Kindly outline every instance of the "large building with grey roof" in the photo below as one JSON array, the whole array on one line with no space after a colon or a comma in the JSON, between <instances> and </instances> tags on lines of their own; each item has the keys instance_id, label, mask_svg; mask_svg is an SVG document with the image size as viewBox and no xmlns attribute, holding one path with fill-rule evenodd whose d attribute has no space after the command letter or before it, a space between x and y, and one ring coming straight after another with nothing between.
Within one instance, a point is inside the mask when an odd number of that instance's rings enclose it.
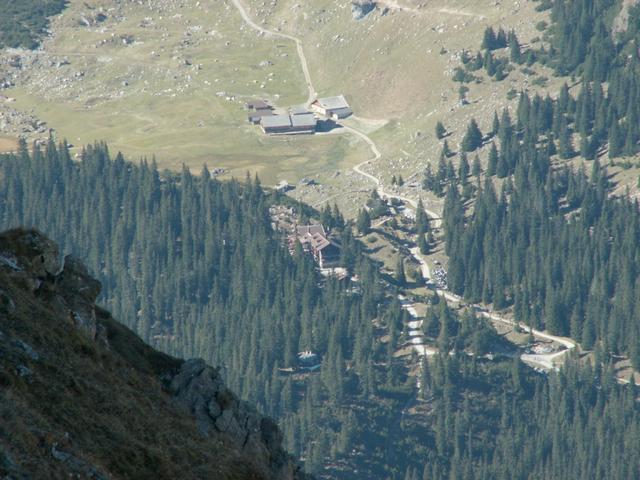
<instances>
[{"instance_id":1,"label":"large building with grey roof","mask_svg":"<svg viewBox=\"0 0 640 480\"><path fill-rule=\"evenodd\" d=\"M308 112L297 115L285 114L261 117L260 124L264 133L269 134L313 134L316 130L317 120L314 114Z\"/></svg>"},{"instance_id":2,"label":"large building with grey roof","mask_svg":"<svg viewBox=\"0 0 640 480\"><path fill-rule=\"evenodd\" d=\"M246 107L249 112L248 119L250 123L256 124L260 125L264 133L273 135L282 134L287 134L291 135L300 134L314 134L317 128L318 120L315 115L304 105L291 106L286 113L282 113L282 109L277 110L264 100L255 100L247 103Z\"/></svg>"}]
</instances>

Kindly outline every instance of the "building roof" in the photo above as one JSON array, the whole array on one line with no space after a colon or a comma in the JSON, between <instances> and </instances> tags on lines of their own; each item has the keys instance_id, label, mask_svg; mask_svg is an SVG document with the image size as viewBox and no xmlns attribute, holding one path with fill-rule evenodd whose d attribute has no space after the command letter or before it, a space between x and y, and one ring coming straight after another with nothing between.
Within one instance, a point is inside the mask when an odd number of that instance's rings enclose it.
<instances>
[{"instance_id":1,"label":"building roof","mask_svg":"<svg viewBox=\"0 0 640 480\"><path fill-rule=\"evenodd\" d=\"M310 113L306 106L304 105L297 105L289 108L289 111L291 115L302 115Z\"/></svg>"},{"instance_id":2,"label":"building roof","mask_svg":"<svg viewBox=\"0 0 640 480\"><path fill-rule=\"evenodd\" d=\"M263 116L261 119L261 125L265 128L280 128L291 127L291 119L289 115L273 115L271 116Z\"/></svg>"},{"instance_id":3,"label":"building roof","mask_svg":"<svg viewBox=\"0 0 640 480\"><path fill-rule=\"evenodd\" d=\"M332 109L331 112L334 115L342 118L350 116L353 113L350 107L346 107L344 108Z\"/></svg>"},{"instance_id":4,"label":"building roof","mask_svg":"<svg viewBox=\"0 0 640 480\"><path fill-rule=\"evenodd\" d=\"M314 224L316 225L297 226L297 232L300 237L306 234L310 234L313 235L318 233L326 237L326 234L324 228L321 224Z\"/></svg>"},{"instance_id":5,"label":"building roof","mask_svg":"<svg viewBox=\"0 0 640 480\"><path fill-rule=\"evenodd\" d=\"M260 110L271 110L272 108L266 101L260 100L254 100L256 101L251 101L247 103L247 108L251 109Z\"/></svg>"},{"instance_id":6,"label":"building roof","mask_svg":"<svg viewBox=\"0 0 640 480\"><path fill-rule=\"evenodd\" d=\"M324 236L320 234L314 234L311 239L311 246L317 250L321 250L325 248L331 244L331 242Z\"/></svg>"},{"instance_id":7,"label":"building roof","mask_svg":"<svg viewBox=\"0 0 640 480\"><path fill-rule=\"evenodd\" d=\"M324 227L320 224L313 225L299 226L296 228L298 239L303 246L308 245L314 250L319 251L324 249L332 245L338 247L335 243L328 239Z\"/></svg>"},{"instance_id":8,"label":"building roof","mask_svg":"<svg viewBox=\"0 0 640 480\"><path fill-rule=\"evenodd\" d=\"M251 112L248 116L248 117L250 121L257 120L261 119L262 117L269 116L273 116L275 115L272 110L258 110Z\"/></svg>"},{"instance_id":9,"label":"building roof","mask_svg":"<svg viewBox=\"0 0 640 480\"><path fill-rule=\"evenodd\" d=\"M306 114L294 115L290 116L292 126L295 128L305 128L303 127L315 128L317 124L317 120L313 114L309 113L304 113Z\"/></svg>"},{"instance_id":10,"label":"building roof","mask_svg":"<svg viewBox=\"0 0 640 480\"><path fill-rule=\"evenodd\" d=\"M350 109L349 105L343 95L332 97L319 98L313 103L316 103L323 108L327 110L346 109Z\"/></svg>"}]
</instances>

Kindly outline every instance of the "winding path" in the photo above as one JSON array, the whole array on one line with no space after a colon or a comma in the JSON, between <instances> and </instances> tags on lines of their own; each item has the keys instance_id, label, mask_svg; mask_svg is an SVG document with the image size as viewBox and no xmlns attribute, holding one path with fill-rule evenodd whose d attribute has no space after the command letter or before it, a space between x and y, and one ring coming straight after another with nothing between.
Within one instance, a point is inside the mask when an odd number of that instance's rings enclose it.
<instances>
[{"instance_id":1,"label":"winding path","mask_svg":"<svg viewBox=\"0 0 640 480\"><path fill-rule=\"evenodd\" d=\"M533 329L526 325L509 319L476 305L472 306L480 316L528 331L535 337L558 343L564 346L566 350L546 355L524 354L523 359L547 369L556 369L552 360L565 355L577 347L577 343L571 339L557 336ZM302 69L309 94L307 103L314 101L316 93L313 84L301 40L294 36L263 28L250 18L240 0L231 0L246 24L262 34L283 38L295 42ZM409 204L417 210L418 201L396 194L385 192L381 179L362 170L363 166L382 158L382 154L374 141L366 134L350 126L339 124L347 131L358 137L369 145L374 157L353 167L353 171L374 183L379 194L383 198L394 198ZM422 275L424 280L430 280L431 272L427 262L422 256L417 248L413 248L410 253L419 262ZM443 290L436 289L436 292L447 300L459 303L463 301L462 297ZM457 10L441 9L439 12L459 15L485 17ZM434 212L425 209L426 214L433 220L440 222L442 218ZM630 383L622 379L618 379L620 383ZM424 354L432 353L424 349Z\"/></svg>"},{"instance_id":2,"label":"winding path","mask_svg":"<svg viewBox=\"0 0 640 480\"><path fill-rule=\"evenodd\" d=\"M303 50L302 41L297 37L287 34L267 29L259 25L252 20L240 0L230 0L239 12L244 22L252 28L265 35L270 35L286 39L295 42L302 69L307 86L309 95L307 100L307 104L314 102L316 94L311 77L306 57ZM339 123L342 128L356 136L367 143L375 157L365 161L353 167L353 171L371 181L375 183L377 189L381 197L385 198L395 198L410 204L417 209L418 202L414 200L384 191L380 179L362 170L361 166L380 159L382 155L375 142L366 134L350 126ZM426 213L433 218L440 218L437 214L427 210Z\"/></svg>"},{"instance_id":3,"label":"winding path","mask_svg":"<svg viewBox=\"0 0 640 480\"><path fill-rule=\"evenodd\" d=\"M555 342L564 346L566 350L549 354L525 354L521 356L522 360L539 365L546 369L556 369L552 360L561 357L565 355L576 347L577 343L571 339L563 337L555 336L545 332L533 329L525 324L516 322L477 305L472 306L478 315L513 327L517 327L525 331L530 331L534 337ZM428 264L420 253L418 248L416 247L410 250L413 257L417 260L420 265L423 279L427 281L431 279L430 270ZM450 292L436 288L436 292L447 300L458 303L463 302L463 298Z\"/></svg>"},{"instance_id":4,"label":"winding path","mask_svg":"<svg viewBox=\"0 0 640 480\"><path fill-rule=\"evenodd\" d=\"M265 35L275 36L293 41L296 45L298 54L307 86L308 92L307 105L315 100L316 93L313 87L307 60L302 45L302 41L297 37L279 32L267 29L255 23L249 16L245 8L240 0L231 0L234 6L236 7L245 23L252 28Z\"/></svg>"},{"instance_id":5,"label":"winding path","mask_svg":"<svg viewBox=\"0 0 640 480\"><path fill-rule=\"evenodd\" d=\"M375 143L365 134L348 126L341 125L346 129L353 133L368 143L371 149L374 154L374 158L365 161L353 167L353 171L371 181L375 183L379 195L383 198L394 198L409 204L416 210L418 207L418 201L399 195L385 191L380 179L362 170L362 166L369 164L373 161L379 160L382 156ZM440 222L441 218L438 214L425 208L424 210L431 219Z\"/></svg>"},{"instance_id":6,"label":"winding path","mask_svg":"<svg viewBox=\"0 0 640 480\"><path fill-rule=\"evenodd\" d=\"M308 63L302 45L302 41L297 37L287 34L267 29L259 25L252 20L240 0L230 0L239 12L244 22L252 28L261 33L286 39L295 42L302 69L307 86L309 95L306 103L314 102L316 94L308 66ZM374 158L353 167L354 171L359 174L374 182L379 189L381 181L374 176L360 170L363 165L381 158L382 154L373 140L367 135L352 127L339 123L340 127L358 137L368 144L374 154ZM417 202L412 202L413 206L417 206Z\"/></svg>"},{"instance_id":7,"label":"winding path","mask_svg":"<svg viewBox=\"0 0 640 480\"><path fill-rule=\"evenodd\" d=\"M571 350L577 346L573 340L562 337L558 337L538 330L532 330L531 332L535 337L556 342L567 348L565 350L548 354L525 354L521 355L521 359L530 363L538 365L549 370L558 368L553 364L553 360L566 354ZM529 332L529 327L525 325L511 320L484 309L478 306L474 306L475 311L479 315L494 321L507 324L513 327L518 327ZM430 280L431 274L428 264L421 254L418 248L414 247L410 251L413 257L418 261L422 275L424 280ZM436 292L447 300L458 303L464 301L461 297L444 290L436 289ZM407 309L412 317L417 318L409 309ZM424 352L428 355L431 353Z\"/></svg>"}]
</instances>

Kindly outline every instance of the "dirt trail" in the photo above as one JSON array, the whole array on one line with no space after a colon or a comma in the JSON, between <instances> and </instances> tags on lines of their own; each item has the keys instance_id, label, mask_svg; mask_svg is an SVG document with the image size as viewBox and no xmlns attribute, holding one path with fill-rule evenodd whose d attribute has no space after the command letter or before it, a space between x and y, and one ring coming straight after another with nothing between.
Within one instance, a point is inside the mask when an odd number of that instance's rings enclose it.
<instances>
[{"instance_id":1,"label":"dirt trail","mask_svg":"<svg viewBox=\"0 0 640 480\"><path fill-rule=\"evenodd\" d=\"M379 160L382 156L375 142L367 135L351 127L341 125L341 126L366 142L370 147L374 155L374 158L365 161L353 167L353 171L366 178L372 181L376 184L376 189L382 198L394 198L409 204L414 208L417 209L418 205L418 201L399 195L387 192L383 188L381 180L373 175L362 170L362 166L369 164L373 161ZM440 221L440 217L437 213L425 209L427 215L438 222Z\"/></svg>"},{"instance_id":2,"label":"dirt trail","mask_svg":"<svg viewBox=\"0 0 640 480\"><path fill-rule=\"evenodd\" d=\"M287 39L296 43L298 54L309 92L307 103L311 103L315 98L316 94L309 71L308 64L302 45L302 41L295 36L267 29L255 23L249 16L246 10L240 0L231 0L233 4L239 12L244 22L252 28L261 33ZM374 182L379 193L382 197L395 198L409 203L416 209L418 203L414 200L397 195L388 193L383 190L380 180L374 176L362 170L362 166L376 160L380 159L382 155L376 144L369 136L353 127L342 124L338 124L346 131L358 137L368 144L374 155L373 159L367 160L352 168L355 172ZM426 212L433 217L438 217L438 215L432 212Z\"/></svg>"},{"instance_id":3,"label":"dirt trail","mask_svg":"<svg viewBox=\"0 0 640 480\"><path fill-rule=\"evenodd\" d=\"M555 342L564 346L566 350L546 355L541 354L537 355L523 355L522 359L530 362L535 363L548 369L555 369L552 360L567 354L577 346L577 343L571 339L557 336L544 332L533 329L524 324L508 319L482 307L474 305L474 309L478 315L486 318L531 332L534 337ZM427 281L431 279L431 273L427 262L420 253L418 248L414 248L410 250L412 255L420 264L423 277ZM459 303L464 301L462 297L441 289L436 289L436 292L447 300Z\"/></svg>"},{"instance_id":4,"label":"dirt trail","mask_svg":"<svg viewBox=\"0 0 640 480\"><path fill-rule=\"evenodd\" d=\"M561 337L533 329L524 324L519 323L496 314L480 306L474 305L475 310L480 316L529 331L535 337L555 342L564 346L566 350L547 355L527 355L527 360L547 368L555 368L551 361L567 354L577 347L577 342L569 338ZM353 167L353 171L369 180L374 182L379 195L384 198L395 198L409 204L417 209L418 201L385 191L379 178L362 170L363 166L382 158L382 154L374 141L366 134L350 126L339 124L342 128L358 137L368 144L375 157L365 161ZM315 100L315 92L300 39L294 36L266 29L253 22L239 0L231 0L239 11L243 19L249 26L262 33L288 39L296 43L297 48L309 92L308 104ZM430 280L431 274L428 264L416 247L410 251L420 265L424 280ZM439 12L456 15L469 16L484 19L484 16L458 10L443 8ZM463 301L462 297L443 290L436 290L438 294L450 301L459 302ZM434 220L441 222L440 215L425 209L426 214ZM625 383L623 379L618 379L621 383ZM395 3L398 8L403 8Z\"/></svg>"},{"instance_id":5,"label":"dirt trail","mask_svg":"<svg viewBox=\"0 0 640 480\"><path fill-rule=\"evenodd\" d=\"M315 100L316 94L315 90L313 86L307 60L303 49L301 40L294 36L271 30L264 28L257 24L250 18L240 0L231 0L234 5L238 10L245 23L254 29L266 35L275 36L293 41L296 45L298 54L305 79L308 92L307 105Z\"/></svg>"}]
</instances>

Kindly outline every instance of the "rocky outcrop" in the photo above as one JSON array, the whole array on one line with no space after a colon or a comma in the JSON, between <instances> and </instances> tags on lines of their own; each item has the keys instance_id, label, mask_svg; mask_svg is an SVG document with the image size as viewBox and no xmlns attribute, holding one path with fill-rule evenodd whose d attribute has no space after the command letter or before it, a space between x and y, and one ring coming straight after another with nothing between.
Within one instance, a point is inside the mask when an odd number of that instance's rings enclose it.
<instances>
[{"instance_id":1,"label":"rocky outcrop","mask_svg":"<svg viewBox=\"0 0 640 480\"><path fill-rule=\"evenodd\" d=\"M375 9L377 5L375 1L365 0L353 0L351 3L351 9L352 15L354 20L360 20L365 17Z\"/></svg>"},{"instance_id":2,"label":"rocky outcrop","mask_svg":"<svg viewBox=\"0 0 640 480\"><path fill-rule=\"evenodd\" d=\"M50 296L50 302L61 314L93 340L96 336L97 331L95 302L101 290L101 283L93 278L80 260L70 255L64 259L64 265L61 269L59 248L55 243L36 230L27 230L17 229L5 233L0 238L0 264L8 268L9 272L32 292ZM0 294L0 308L6 304L10 309L11 299L3 299Z\"/></svg>"},{"instance_id":3,"label":"rocky outcrop","mask_svg":"<svg viewBox=\"0 0 640 480\"><path fill-rule=\"evenodd\" d=\"M282 436L276 424L271 419L258 414L256 410L246 402L239 400L233 392L226 388L217 369L210 367L201 359L185 361L178 374L171 380L169 387L175 398L176 403L187 410L195 417L198 427L203 434L209 436L213 430L225 434L235 446L257 463L267 467L274 478L294 479L299 473L294 467L282 448Z\"/></svg>"},{"instance_id":4,"label":"rocky outcrop","mask_svg":"<svg viewBox=\"0 0 640 480\"><path fill-rule=\"evenodd\" d=\"M87 27L94 27L99 24L105 22L108 18L107 14L102 9L96 12L92 12L80 15L78 22L79 25Z\"/></svg>"},{"instance_id":5,"label":"rocky outcrop","mask_svg":"<svg viewBox=\"0 0 640 480\"><path fill-rule=\"evenodd\" d=\"M55 243L35 230L14 229L5 233L0 238L0 262L15 272L23 273L22 277L30 279L34 290L39 288L46 279L50 280L60 272L60 255L58 247Z\"/></svg>"},{"instance_id":6,"label":"rocky outcrop","mask_svg":"<svg viewBox=\"0 0 640 480\"><path fill-rule=\"evenodd\" d=\"M301 480L308 478L282 447L282 435L274 421L260 414L226 387L217 369L198 359L185 361L157 352L95 304L101 284L91 276L83 263L75 256L67 256L61 265L58 245L36 230L17 229L0 234L0 419L0 478L88 478L104 480L112 478L157 478Z\"/></svg>"},{"instance_id":7,"label":"rocky outcrop","mask_svg":"<svg viewBox=\"0 0 640 480\"><path fill-rule=\"evenodd\" d=\"M56 276L57 289L65 303L77 328L81 329L91 338L95 338L97 329L95 302L101 290L101 283L90 276L87 269L81 261L69 254L64 261L64 266L60 274Z\"/></svg>"}]
</instances>

